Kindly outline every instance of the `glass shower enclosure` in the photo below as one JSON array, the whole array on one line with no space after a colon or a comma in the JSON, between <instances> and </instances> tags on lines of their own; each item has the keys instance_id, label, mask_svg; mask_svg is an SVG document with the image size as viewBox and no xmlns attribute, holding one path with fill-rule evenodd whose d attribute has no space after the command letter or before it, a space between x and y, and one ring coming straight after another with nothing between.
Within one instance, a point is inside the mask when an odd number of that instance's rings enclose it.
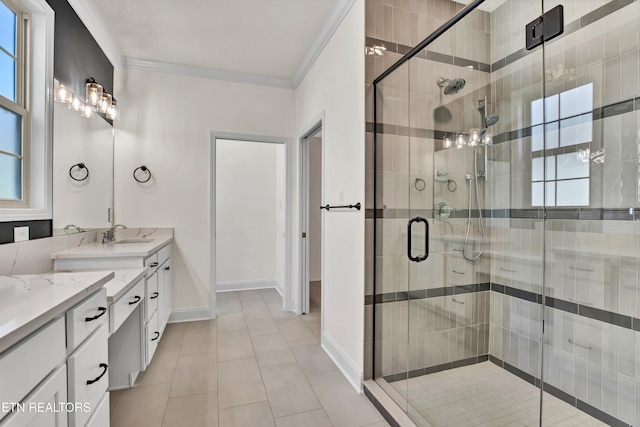
<instances>
[{"instance_id":1,"label":"glass shower enclosure","mask_svg":"<svg viewBox=\"0 0 640 427\"><path fill-rule=\"evenodd\" d=\"M640 0L517 0L475 1L458 8L459 13L375 80L375 169L374 380L419 426L640 426L640 365L639 238L640 78Z\"/></svg>"}]
</instances>

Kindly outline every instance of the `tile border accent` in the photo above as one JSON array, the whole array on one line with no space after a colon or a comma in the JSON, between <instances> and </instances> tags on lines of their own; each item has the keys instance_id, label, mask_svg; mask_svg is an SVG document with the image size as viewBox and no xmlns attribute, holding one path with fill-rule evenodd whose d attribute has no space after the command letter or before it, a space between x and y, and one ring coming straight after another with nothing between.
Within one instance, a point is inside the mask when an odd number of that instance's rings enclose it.
<instances>
[{"instance_id":1,"label":"tile border accent","mask_svg":"<svg viewBox=\"0 0 640 427\"><path fill-rule=\"evenodd\" d=\"M549 296L545 296L545 307L552 308L580 316L599 321L630 330L640 331L640 319L594 307ZM498 284L491 281L491 290L503 294L539 304L542 304L542 295L532 292Z\"/></svg>"},{"instance_id":2,"label":"tile border accent","mask_svg":"<svg viewBox=\"0 0 640 427\"><path fill-rule=\"evenodd\" d=\"M417 377L452 369L484 362L489 360L489 354L459 360L438 365L395 374L387 375L382 377L389 383Z\"/></svg>"},{"instance_id":3,"label":"tile border accent","mask_svg":"<svg viewBox=\"0 0 640 427\"><path fill-rule=\"evenodd\" d=\"M557 388L543 381L543 390L551 395L605 423L614 427L634 427L602 411L582 401L576 397ZM541 380L526 372L496 357L491 355L489 359L491 362L535 386L540 389Z\"/></svg>"},{"instance_id":4,"label":"tile border accent","mask_svg":"<svg viewBox=\"0 0 640 427\"><path fill-rule=\"evenodd\" d=\"M415 55L415 57L423 59L466 68L470 67L476 71L491 73L491 66L490 64L451 55L430 51L425 48L422 51ZM411 51L413 47L381 39L370 37L365 37L365 47L383 46L386 48L385 52L400 54L404 56Z\"/></svg>"},{"instance_id":5,"label":"tile border accent","mask_svg":"<svg viewBox=\"0 0 640 427\"><path fill-rule=\"evenodd\" d=\"M404 136L414 138L434 139L434 151L443 151L442 140L446 134L454 134L457 132L388 124L378 123L376 133L387 135ZM635 97L599 107L587 112L574 116L564 118L550 123L558 123L561 121L591 115L592 121L599 120L635 111L640 110L640 97ZM498 134L493 137L493 145L504 143L532 136L534 128L544 127L545 123L542 123ZM365 132L373 133L375 129L373 122L365 122ZM565 150L569 148L575 147L575 145L562 147L547 150L547 154L553 150ZM590 143L584 143L577 146L582 146Z\"/></svg>"},{"instance_id":6,"label":"tile border accent","mask_svg":"<svg viewBox=\"0 0 640 427\"><path fill-rule=\"evenodd\" d=\"M459 295L489 291L492 283L486 282L484 283L452 286L436 288L416 290L394 292L365 296L365 305L377 304L427 299L449 296Z\"/></svg>"},{"instance_id":7,"label":"tile border accent","mask_svg":"<svg viewBox=\"0 0 640 427\"><path fill-rule=\"evenodd\" d=\"M565 208L547 207L546 212L546 219L609 221L640 221L640 208L635 207L623 208ZM545 219L545 208L527 208L525 209L504 209L482 210L484 218L523 219L541 220ZM433 219L433 209L375 209L375 219L379 220L390 219L409 219L409 212L413 216L418 215L428 219ZM449 219L466 219L468 214L467 209L455 209ZM365 209L365 219L374 219L374 209ZM472 218L478 218L478 210L472 210Z\"/></svg>"},{"instance_id":8,"label":"tile border accent","mask_svg":"<svg viewBox=\"0 0 640 427\"><path fill-rule=\"evenodd\" d=\"M546 43L552 43L589 25L631 4L637 0L614 0L592 11L565 25L563 34L556 39L551 40ZM529 51L524 47L491 64L490 69L492 73L510 64L539 50L538 48Z\"/></svg>"}]
</instances>

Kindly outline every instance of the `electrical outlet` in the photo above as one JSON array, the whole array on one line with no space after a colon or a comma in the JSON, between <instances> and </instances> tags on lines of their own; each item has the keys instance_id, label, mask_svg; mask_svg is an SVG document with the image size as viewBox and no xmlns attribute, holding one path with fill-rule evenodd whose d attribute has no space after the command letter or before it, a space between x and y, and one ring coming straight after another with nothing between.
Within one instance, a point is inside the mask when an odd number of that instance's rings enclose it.
<instances>
[{"instance_id":1,"label":"electrical outlet","mask_svg":"<svg viewBox=\"0 0 640 427\"><path fill-rule=\"evenodd\" d=\"M14 227L14 242L26 241L29 240L29 228L28 226L24 226L22 227Z\"/></svg>"}]
</instances>

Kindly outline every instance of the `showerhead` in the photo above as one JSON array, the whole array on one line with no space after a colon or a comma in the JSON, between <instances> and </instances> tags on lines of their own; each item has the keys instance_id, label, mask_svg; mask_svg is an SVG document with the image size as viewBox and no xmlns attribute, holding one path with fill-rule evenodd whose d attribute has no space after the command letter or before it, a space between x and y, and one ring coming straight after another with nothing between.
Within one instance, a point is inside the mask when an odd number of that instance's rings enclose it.
<instances>
[{"instance_id":1,"label":"showerhead","mask_svg":"<svg viewBox=\"0 0 640 427\"><path fill-rule=\"evenodd\" d=\"M447 95L454 94L458 93L461 89L463 89L466 83L465 79L460 78L456 78L452 80L444 78L439 78L437 81L438 86L444 88L444 94Z\"/></svg>"},{"instance_id":2,"label":"showerhead","mask_svg":"<svg viewBox=\"0 0 640 427\"><path fill-rule=\"evenodd\" d=\"M490 113L485 119L485 128L488 127L495 125L499 120L499 116L495 113Z\"/></svg>"}]
</instances>

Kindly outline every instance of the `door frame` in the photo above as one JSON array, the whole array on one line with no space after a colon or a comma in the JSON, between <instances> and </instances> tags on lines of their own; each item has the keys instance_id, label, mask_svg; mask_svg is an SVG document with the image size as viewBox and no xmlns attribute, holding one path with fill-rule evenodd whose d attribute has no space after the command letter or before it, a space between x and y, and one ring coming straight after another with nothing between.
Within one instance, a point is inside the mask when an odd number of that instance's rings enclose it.
<instances>
[{"instance_id":1,"label":"door frame","mask_svg":"<svg viewBox=\"0 0 640 427\"><path fill-rule=\"evenodd\" d=\"M309 206L309 138L321 131L321 200L324 201L325 187L325 134L325 112L323 112L309 123L303 130L298 138L299 148L299 186L298 190L299 210L299 232L297 237L299 256L299 275L298 296L295 309L296 314L310 313L309 261L309 238L302 238L302 233L308 233L309 223L309 210L314 207ZM324 331L324 323L325 279L324 263L325 259L324 216L322 214L320 224L321 230L320 234L321 244L321 331Z\"/></svg>"},{"instance_id":2,"label":"door frame","mask_svg":"<svg viewBox=\"0 0 640 427\"><path fill-rule=\"evenodd\" d=\"M218 139L261 143L282 144L284 148L285 188L285 251L284 256L285 280L282 298L284 311L290 311L291 276L291 166L290 156L291 152L291 138L262 135L210 131L210 175L209 179L210 191L210 211L209 215L210 237L210 251L209 316L212 320L217 317L216 296L216 209L216 143Z\"/></svg>"}]
</instances>

